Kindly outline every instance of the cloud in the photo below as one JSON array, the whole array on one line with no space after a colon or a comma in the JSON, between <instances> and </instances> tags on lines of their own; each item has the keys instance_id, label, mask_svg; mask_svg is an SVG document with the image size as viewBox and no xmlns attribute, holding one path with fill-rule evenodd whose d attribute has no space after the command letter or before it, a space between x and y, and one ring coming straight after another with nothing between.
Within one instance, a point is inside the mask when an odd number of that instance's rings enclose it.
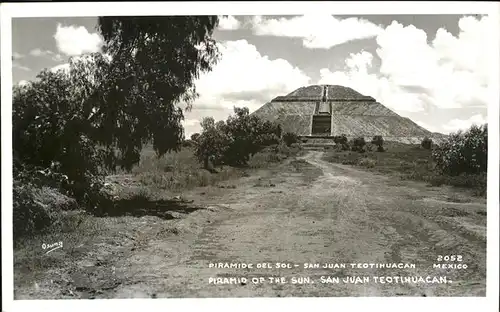
<instances>
[{"instance_id":1,"label":"cloud","mask_svg":"<svg viewBox=\"0 0 500 312\"><path fill-rule=\"evenodd\" d=\"M198 124L201 122L197 119L186 119L182 122L184 126L193 126Z\"/></svg>"},{"instance_id":2,"label":"cloud","mask_svg":"<svg viewBox=\"0 0 500 312\"><path fill-rule=\"evenodd\" d=\"M200 131L201 127L200 124L200 120L196 119L186 119L182 122L183 128L184 126L185 137L188 138L193 134Z\"/></svg>"},{"instance_id":3,"label":"cloud","mask_svg":"<svg viewBox=\"0 0 500 312\"><path fill-rule=\"evenodd\" d=\"M31 69L30 68L20 64L21 63L15 62L12 63L13 68L17 68L24 71L31 71Z\"/></svg>"},{"instance_id":4,"label":"cloud","mask_svg":"<svg viewBox=\"0 0 500 312\"><path fill-rule=\"evenodd\" d=\"M415 123L424 128L432 132L441 132L441 129L438 128L434 126L427 123L421 121L413 120Z\"/></svg>"},{"instance_id":5,"label":"cloud","mask_svg":"<svg viewBox=\"0 0 500 312\"><path fill-rule=\"evenodd\" d=\"M12 55L12 60L17 60L25 57L24 56L24 55L17 52L13 52Z\"/></svg>"},{"instance_id":6,"label":"cloud","mask_svg":"<svg viewBox=\"0 0 500 312\"><path fill-rule=\"evenodd\" d=\"M276 19L257 16L252 19L250 23L254 34L260 36L272 36L298 38L302 38L304 47L312 49L327 49L350 41L362 39L373 38L382 32L383 28L364 19L356 18L350 18L340 19L328 14L316 14L312 15L306 15L290 18L282 18Z\"/></svg>"},{"instance_id":7,"label":"cloud","mask_svg":"<svg viewBox=\"0 0 500 312\"><path fill-rule=\"evenodd\" d=\"M195 82L197 91L201 96L194 101L192 111L185 113L188 119L202 120L203 117L213 116L217 120L226 119L233 111L233 107L248 107L252 112L276 96L286 94L300 87L310 83L310 77L284 59L271 59L267 56L261 54L256 47L245 40L219 42L219 48L222 53L222 58L214 67L212 71L201 75L199 79ZM198 132L200 129L199 124L191 126L190 131Z\"/></svg>"},{"instance_id":8,"label":"cloud","mask_svg":"<svg viewBox=\"0 0 500 312\"><path fill-rule=\"evenodd\" d=\"M446 124L441 127L448 133L455 132L456 132L460 130L466 130L472 126L473 125L475 125L480 126L488 122L487 121L484 117L480 114L476 114L478 115L474 115L469 118L464 120L462 119L454 119L450 121Z\"/></svg>"},{"instance_id":9,"label":"cloud","mask_svg":"<svg viewBox=\"0 0 500 312\"><path fill-rule=\"evenodd\" d=\"M42 50L38 48L34 49L29 52L30 55L35 56L40 56L47 55L47 52Z\"/></svg>"},{"instance_id":10,"label":"cloud","mask_svg":"<svg viewBox=\"0 0 500 312\"><path fill-rule=\"evenodd\" d=\"M369 73L369 70L372 65L373 55L365 51L358 53L352 53L345 61L345 70L333 72L326 68L320 69L320 77L319 84L331 84L349 87L365 95L371 96L386 106L397 111L412 112L419 112L425 110L425 96L419 93L412 93L408 92L402 88L392 79L381 76L375 73Z\"/></svg>"},{"instance_id":11,"label":"cloud","mask_svg":"<svg viewBox=\"0 0 500 312\"><path fill-rule=\"evenodd\" d=\"M24 86L30 83L31 82L24 80L22 80L18 82L19 87L20 86Z\"/></svg>"},{"instance_id":12,"label":"cloud","mask_svg":"<svg viewBox=\"0 0 500 312\"><path fill-rule=\"evenodd\" d=\"M56 32L53 37L56 41L56 46L60 52L69 56L75 56L87 53L99 52L103 44L103 41L100 35L96 33L89 33L87 29L82 26L78 27L73 25L71 26L63 26L58 23Z\"/></svg>"},{"instance_id":13,"label":"cloud","mask_svg":"<svg viewBox=\"0 0 500 312\"><path fill-rule=\"evenodd\" d=\"M228 16L226 17L221 17L219 21L219 29L222 30L236 30L240 28L241 24L234 16Z\"/></svg>"},{"instance_id":14,"label":"cloud","mask_svg":"<svg viewBox=\"0 0 500 312\"><path fill-rule=\"evenodd\" d=\"M488 66L494 56L489 47L490 38L484 35L492 26L489 16L478 19L471 17L465 17L459 20L460 33L455 37L443 29L438 30L433 40L428 44L426 32L411 25L406 27L395 21L375 38L378 46L376 53L381 63L379 73L370 72L374 55L365 51L350 55L343 70L331 71L327 68L320 69L320 83L326 83L346 85L375 98L380 102L399 112L415 112L426 111L432 108L443 109L477 107L487 107L487 89L490 82L488 74Z\"/></svg>"},{"instance_id":15,"label":"cloud","mask_svg":"<svg viewBox=\"0 0 500 312\"><path fill-rule=\"evenodd\" d=\"M48 50L44 50L37 48L36 48L32 50L28 53L32 56L39 57L46 57L51 59L54 61L61 61L63 58L60 54L52 52L53 51Z\"/></svg>"},{"instance_id":16,"label":"cloud","mask_svg":"<svg viewBox=\"0 0 500 312\"><path fill-rule=\"evenodd\" d=\"M299 69L283 59L270 59L266 56L260 54L256 47L244 40L228 41L219 45L222 56L221 60L216 64L212 71L203 75L196 82L197 91L201 94L201 99L197 100L212 106L231 108L234 103L254 103L259 106L273 97L293 90L310 82L310 78Z\"/></svg>"}]
</instances>

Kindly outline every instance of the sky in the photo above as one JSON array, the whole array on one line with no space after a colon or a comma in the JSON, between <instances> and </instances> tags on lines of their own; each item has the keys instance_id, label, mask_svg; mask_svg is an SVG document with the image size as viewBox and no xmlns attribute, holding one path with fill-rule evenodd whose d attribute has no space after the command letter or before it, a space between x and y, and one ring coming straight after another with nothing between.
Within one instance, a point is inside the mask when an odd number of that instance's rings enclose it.
<instances>
[{"instance_id":1,"label":"sky","mask_svg":"<svg viewBox=\"0 0 500 312\"><path fill-rule=\"evenodd\" d=\"M433 132L449 133L487 122L487 95L490 82L488 63L496 56L490 53L488 31L493 25L490 17L475 15L393 15L341 16L316 14L299 16L230 16L222 18L214 36L223 55L211 72L201 75L195 84L201 96L194 101L192 109L185 112L184 124L186 137L200 130L200 121L205 117L213 117L217 120L225 120L233 111L233 107L248 107L251 112L278 96L287 94L302 86L317 84L330 84L350 87L364 95L371 96L390 109ZM43 68L55 70L66 68L69 57L100 51L103 43L96 29L97 17L46 18L16 18L12 20L13 84L22 84L34 79Z\"/></svg>"}]
</instances>

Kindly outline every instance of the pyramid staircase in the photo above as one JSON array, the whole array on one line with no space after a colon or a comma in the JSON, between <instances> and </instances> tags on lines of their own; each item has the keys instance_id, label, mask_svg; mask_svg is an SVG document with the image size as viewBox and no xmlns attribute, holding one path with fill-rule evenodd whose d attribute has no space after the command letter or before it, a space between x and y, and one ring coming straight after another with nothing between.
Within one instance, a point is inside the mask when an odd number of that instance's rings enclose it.
<instances>
[{"instance_id":1,"label":"pyramid staircase","mask_svg":"<svg viewBox=\"0 0 500 312\"><path fill-rule=\"evenodd\" d=\"M331 146L335 145L331 136L332 108L331 102L327 102L327 87L323 85L323 96L321 101L316 103L316 106L314 114L312 118L311 135L306 138L303 138L303 147L307 149L322 150Z\"/></svg>"}]
</instances>

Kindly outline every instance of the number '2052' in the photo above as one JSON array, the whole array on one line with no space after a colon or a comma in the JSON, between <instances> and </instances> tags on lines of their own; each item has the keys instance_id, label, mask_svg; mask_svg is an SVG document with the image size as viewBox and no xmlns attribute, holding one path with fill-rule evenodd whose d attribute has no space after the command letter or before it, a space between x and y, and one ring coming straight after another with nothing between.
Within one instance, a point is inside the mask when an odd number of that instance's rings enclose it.
<instances>
[{"instance_id":1,"label":"number '2052'","mask_svg":"<svg viewBox=\"0 0 500 312\"><path fill-rule=\"evenodd\" d=\"M446 261L455 262L461 262L463 259L464 258L460 255L438 255L436 260L440 262L443 261L448 262Z\"/></svg>"}]
</instances>

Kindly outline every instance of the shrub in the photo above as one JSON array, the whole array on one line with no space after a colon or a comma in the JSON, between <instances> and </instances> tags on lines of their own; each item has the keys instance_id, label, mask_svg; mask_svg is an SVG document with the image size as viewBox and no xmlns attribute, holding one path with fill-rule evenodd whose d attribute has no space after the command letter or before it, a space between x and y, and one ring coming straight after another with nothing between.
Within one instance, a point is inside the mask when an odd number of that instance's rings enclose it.
<instances>
[{"instance_id":1,"label":"shrub","mask_svg":"<svg viewBox=\"0 0 500 312\"><path fill-rule=\"evenodd\" d=\"M377 162L373 159L369 158L363 158L358 161L358 165L361 166L368 168L372 168L375 167L376 163Z\"/></svg>"},{"instance_id":2,"label":"shrub","mask_svg":"<svg viewBox=\"0 0 500 312\"><path fill-rule=\"evenodd\" d=\"M55 215L50 213L46 206L36 201L35 194L35 186L32 184L19 183L14 180L13 191L13 233L14 241L22 237L35 234L42 231L53 223L55 219Z\"/></svg>"},{"instance_id":3,"label":"shrub","mask_svg":"<svg viewBox=\"0 0 500 312\"><path fill-rule=\"evenodd\" d=\"M474 174L487 172L487 146L488 142L487 125L479 126L474 125L465 132L451 133L447 140L434 149L432 153L432 158L436 164L436 168L444 174L455 176L464 173Z\"/></svg>"},{"instance_id":4,"label":"shrub","mask_svg":"<svg viewBox=\"0 0 500 312\"><path fill-rule=\"evenodd\" d=\"M361 153L365 152L366 141L365 141L364 137L357 137L352 140L351 147L352 151L356 151Z\"/></svg>"},{"instance_id":5,"label":"shrub","mask_svg":"<svg viewBox=\"0 0 500 312\"><path fill-rule=\"evenodd\" d=\"M347 136L344 134L333 137L336 145L336 149L342 150L345 151L350 150L351 148L348 141Z\"/></svg>"},{"instance_id":6,"label":"shrub","mask_svg":"<svg viewBox=\"0 0 500 312\"><path fill-rule=\"evenodd\" d=\"M379 152L383 152L385 151L383 146L384 142L383 137L379 135L375 136L374 136L371 142L373 145L377 146L377 151Z\"/></svg>"},{"instance_id":7,"label":"shrub","mask_svg":"<svg viewBox=\"0 0 500 312\"><path fill-rule=\"evenodd\" d=\"M334 136L334 141L336 144L343 145L347 144L348 142L347 136L345 134L341 134L343 135Z\"/></svg>"},{"instance_id":8,"label":"shrub","mask_svg":"<svg viewBox=\"0 0 500 312\"><path fill-rule=\"evenodd\" d=\"M432 147L433 142L431 138L426 137L422 140L421 145L421 147L425 149L431 149Z\"/></svg>"},{"instance_id":9,"label":"shrub","mask_svg":"<svg viewBox=\"0 0 500 312\"><path fill-rule=\"evenodd\" d=\"M288 132L283 135L283 140L287 146L291 146L292 144L300 142L299 141L299 136L294 133L290 132Z\"/></svg>"}]
</instances>

